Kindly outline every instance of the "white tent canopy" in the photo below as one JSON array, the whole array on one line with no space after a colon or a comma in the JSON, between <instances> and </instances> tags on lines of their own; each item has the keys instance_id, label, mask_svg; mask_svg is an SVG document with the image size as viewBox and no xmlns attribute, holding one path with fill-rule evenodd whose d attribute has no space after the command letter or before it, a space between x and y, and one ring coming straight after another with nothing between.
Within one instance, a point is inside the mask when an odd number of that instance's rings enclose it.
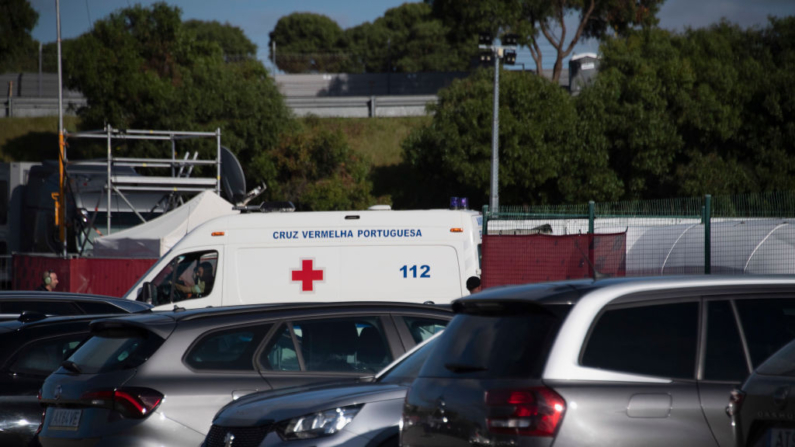
<instances>
[{"instance_id":1,"label":"white tent canopy","mask_svg":"<svg viewBox=\"0 0 795 447\"><path fill-rule=\"evenodd\" d=\"M103 258L159 258L178 242L186 234L205 222L214 218L235 213L232 204L221 198L213 192L205 191L178 208L157 218L137 226L106 236L94 239L93 256Z\"/></svg>"},{"instance_id":2,"label":"white tent canopy","mask_svg":"<svg viewBox=\"0 0 795 447\"><path fill-rule=\"evenodd\" d=\"M782 219L749 219L713 222L711 228L711 273L716 274L795 274L795 222ZM628 234L635 232L635 243L627 245L627 275L646 275L704 273L704 224L682 224L665 227L629 227Z\"/></svg>"}]
</instances>

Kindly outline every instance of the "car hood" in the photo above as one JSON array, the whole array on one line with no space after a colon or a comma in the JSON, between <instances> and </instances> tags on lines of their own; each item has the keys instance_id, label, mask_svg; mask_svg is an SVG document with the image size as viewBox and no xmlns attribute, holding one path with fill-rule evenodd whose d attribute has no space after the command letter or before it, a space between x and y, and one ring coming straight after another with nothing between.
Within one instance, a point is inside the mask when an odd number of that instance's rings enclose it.
<instances>
[{"instance_id":1,"label":"car hood","mask_svg":"<svg viewBox=\"0 0 795 447\"><path fill-rule=\"evenodd\" d=\"M261 425L267 423L276 423L316 412L349 405L362 404L394 399L404 399L408 386L399 384L373 383L361 383L342 386L329 386L314 388L286 393L260 393L248 396L225 407L216 417L212 424L227 427Z\"/></svg>"}]
</instances>

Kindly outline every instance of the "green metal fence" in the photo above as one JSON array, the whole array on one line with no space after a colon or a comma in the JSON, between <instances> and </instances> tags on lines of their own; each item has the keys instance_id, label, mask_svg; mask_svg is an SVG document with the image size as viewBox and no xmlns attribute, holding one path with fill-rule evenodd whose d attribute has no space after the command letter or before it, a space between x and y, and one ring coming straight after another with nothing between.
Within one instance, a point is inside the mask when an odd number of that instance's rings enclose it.
<instances>
[{"instance_id":1,"label":"green metal fence","mask_svg":"<svg viewBox=\"0 0 795 447\"><path fill-rule=\"evenodd\" d=\"M505 206L494 212L484 207L484 235L550 234L555 235L624 233L626 238L626 276L686 274L795 274L795 192L772 192L768 193L727 196L711 196L658 200L613 202L552 206Z\"/></svg>"}]
</instances>

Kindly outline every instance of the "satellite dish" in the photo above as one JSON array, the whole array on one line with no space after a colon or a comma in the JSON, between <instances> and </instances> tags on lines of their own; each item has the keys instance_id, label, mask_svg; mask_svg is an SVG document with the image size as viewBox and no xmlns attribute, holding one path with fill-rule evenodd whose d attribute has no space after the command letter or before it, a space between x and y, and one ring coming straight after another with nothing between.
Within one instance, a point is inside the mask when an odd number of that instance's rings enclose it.
<instances>
[{"instance_id":1,"label":"satellite dish","mask_svg":"<svg viewBox=\"0 0 795 447\"><path fill-rule=\"evenodd\" d=\"M222 147L221 157L222 167L222 187L225 198L229 201L235 204L244 201L247 195L245 176L241 164L233 153L227 147Z\"/></svg>"}]
</instances>

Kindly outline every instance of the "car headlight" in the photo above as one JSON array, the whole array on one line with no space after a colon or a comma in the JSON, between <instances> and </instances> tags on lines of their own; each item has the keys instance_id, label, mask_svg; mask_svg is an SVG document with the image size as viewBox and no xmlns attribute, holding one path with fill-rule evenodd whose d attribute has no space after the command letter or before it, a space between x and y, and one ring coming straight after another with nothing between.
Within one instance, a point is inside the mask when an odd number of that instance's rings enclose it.
<instances>
[{"instance_id":1,"label":"car headlight","mask_svg":"<svg viewBox=\"0 0 795 447\"><path fill-rule=\"evenodd\" d=\"M331 435L336 433L349 424L362 408L363 404L355 405L326 410L299 417L294 418L283 424L279 431L283 438L287 440L298 439L308 439Z\"/></svg>"}]
</instances>

